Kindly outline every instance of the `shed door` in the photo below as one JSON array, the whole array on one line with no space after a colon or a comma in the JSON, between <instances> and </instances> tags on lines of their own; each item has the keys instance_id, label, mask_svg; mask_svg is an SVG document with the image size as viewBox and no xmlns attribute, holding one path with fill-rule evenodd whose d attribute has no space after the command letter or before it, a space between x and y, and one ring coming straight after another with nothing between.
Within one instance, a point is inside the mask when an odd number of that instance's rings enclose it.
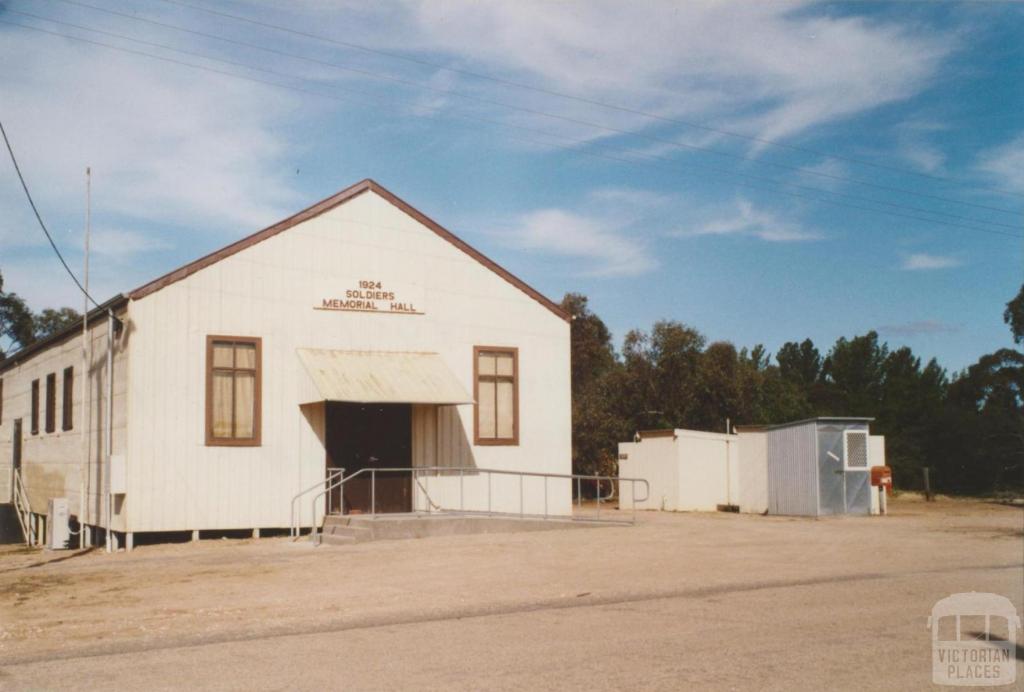
<instances>
[{"instance_id":1,"label":"shed door","mask_svg":"<svg viewBox=\"0 0 1024 692\"><path fill-rule=\"evenodd\" d=\"M818 434L819 444L819 510L822 515L844 514L846 508L843 453L844 454L842 429L831 426L819 426Z\"/></svg>"},{"instance_id":2,"label":"shed door","mask_svg":"<svg viewBox=\"0 0 1024 692\"><path fill-rule=\"evenodd\" d=\"M870 472L868 457L868 433L864 431L847 430L844 434L845 490L846 512L850 514L870 514L871 498Z\"/></svg>"}]
</instances>

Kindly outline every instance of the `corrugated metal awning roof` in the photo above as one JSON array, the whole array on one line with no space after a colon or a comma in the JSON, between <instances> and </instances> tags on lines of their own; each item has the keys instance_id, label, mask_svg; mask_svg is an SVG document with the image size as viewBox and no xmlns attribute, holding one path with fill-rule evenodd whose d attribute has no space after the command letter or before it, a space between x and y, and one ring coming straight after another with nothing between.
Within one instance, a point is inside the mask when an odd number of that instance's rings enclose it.
<instances>
[{"instance_id":1,"label":"corrugated metal awning roof","mask_svg":"<svg viewBox=\"0 0 1024 692\"><path fill-rule=\"evenodd\" d=\"M299 348L298 355L315 388L315 398L301 403L310 403L314 400L367 403L455 404L473 403L473 399L437 353L349 351L321 349Z\"/></svg>"}]
</instances>

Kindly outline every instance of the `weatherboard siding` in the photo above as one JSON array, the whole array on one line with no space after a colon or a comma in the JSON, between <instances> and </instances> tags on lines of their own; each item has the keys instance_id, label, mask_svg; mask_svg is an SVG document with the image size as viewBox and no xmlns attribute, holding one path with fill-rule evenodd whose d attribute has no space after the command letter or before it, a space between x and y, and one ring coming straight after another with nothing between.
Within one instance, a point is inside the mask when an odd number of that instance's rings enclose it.
<instances>
[{"instance_id":1,"label":"weatherboard siding","mask_svg":"<svg viewBox=\"0 0 1024 692\"><path fill-rule=\"evenodd\" d=\"M41 351L0 373L3 380L3 418L0 422L0 502L11 502L14 419L22 418L22 466L24 480L32 512L46 514L48 499L56 497L68 497L70 513L93 525L105 525L102 508L105 463L104 434L107 389L106 380L107 320L103 318L91 323L89 329L92 351L88 378L83 376L81 332L77 333ZM123 333L115 340L113 396L113 452L121 455L126 449L127 419L127 340L131 335ZM73 428L63 431L62 407L64 382L63 372L66 367L74 367L72 411ZM55 431L45 432L46 376L56 374ZM83 514L80 504L80 487L83 435L87 420L91 418L87 472L86 506ZM31 433L31 381L40 380L39 411L39 434ZM124 530L124 506L115 503L112 524L114 530ZM91 416L85 415L81 399L86 382L91 390Z\"/></svg>"},{"instance_id":2,"label":"weatherboard siding","mask_svg":"<svg viewBox=\"0 0 1024 692\"><path fill-rule=\"evenodd\" d=\"M366 192L323 214L244 249L131 303L130 434L128 444L128 514L131 531L215 529L288 526L291 496L324 476L322 410L298 407L309 380L295 352L299 348L437 352L468 392L473 392L473 345L512 346L520 350L520 443L516 446L472 446L473 406L442 407L432 422L415 412L413 444L421 463L430 457L444 464L570 473L571 451L569 373L569 324L533 298L372 191ZM205 445L205 340L209 334L262 337L262 444L258 447L210 447ZM341 297L360 280L378 280L402 295L416 295L422 315L315 310L322 300ZM556 493L551 485L549 507L561 514L571 510L569 492ZM536 507L544 487L529 492ZM433 425L434 444L426 439Z\"/></svg>"}]
</instances>

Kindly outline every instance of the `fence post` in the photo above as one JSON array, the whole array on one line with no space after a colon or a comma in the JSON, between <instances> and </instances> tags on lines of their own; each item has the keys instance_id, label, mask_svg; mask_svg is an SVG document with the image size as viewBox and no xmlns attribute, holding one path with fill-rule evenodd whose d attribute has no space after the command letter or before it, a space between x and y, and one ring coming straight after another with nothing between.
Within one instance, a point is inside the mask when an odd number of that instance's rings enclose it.
<instances>
[{"instance_id":1,"label":"fence post","mask_svg":"<svg viewBox=\"0 0 1024 692\"><path fill-rule=\"evenodd\" d=\"M922 467L923 475L925 497L926 501L934 501L934 497L932 493L930 482L930 467Z\"/></svg>"}]
</instances>

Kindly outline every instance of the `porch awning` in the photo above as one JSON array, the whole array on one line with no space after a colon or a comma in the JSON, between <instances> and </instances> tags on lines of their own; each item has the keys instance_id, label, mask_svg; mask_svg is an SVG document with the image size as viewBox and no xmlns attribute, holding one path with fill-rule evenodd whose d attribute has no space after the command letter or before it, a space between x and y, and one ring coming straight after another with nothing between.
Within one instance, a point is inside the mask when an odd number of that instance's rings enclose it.
<instances>
[{"instance_id":1,"label":"porch awning","mask_svg":"<svg viewBox=\"0 0 1024 692\"><path fill-rule=\"evenodd\" d=\"M305 390L302 404L323 401L370 403L444 404L448 405L473 403L473 399L437 353L351 351L299 348L298 355L314 386Z\"/></svg>"}]
</instances>

